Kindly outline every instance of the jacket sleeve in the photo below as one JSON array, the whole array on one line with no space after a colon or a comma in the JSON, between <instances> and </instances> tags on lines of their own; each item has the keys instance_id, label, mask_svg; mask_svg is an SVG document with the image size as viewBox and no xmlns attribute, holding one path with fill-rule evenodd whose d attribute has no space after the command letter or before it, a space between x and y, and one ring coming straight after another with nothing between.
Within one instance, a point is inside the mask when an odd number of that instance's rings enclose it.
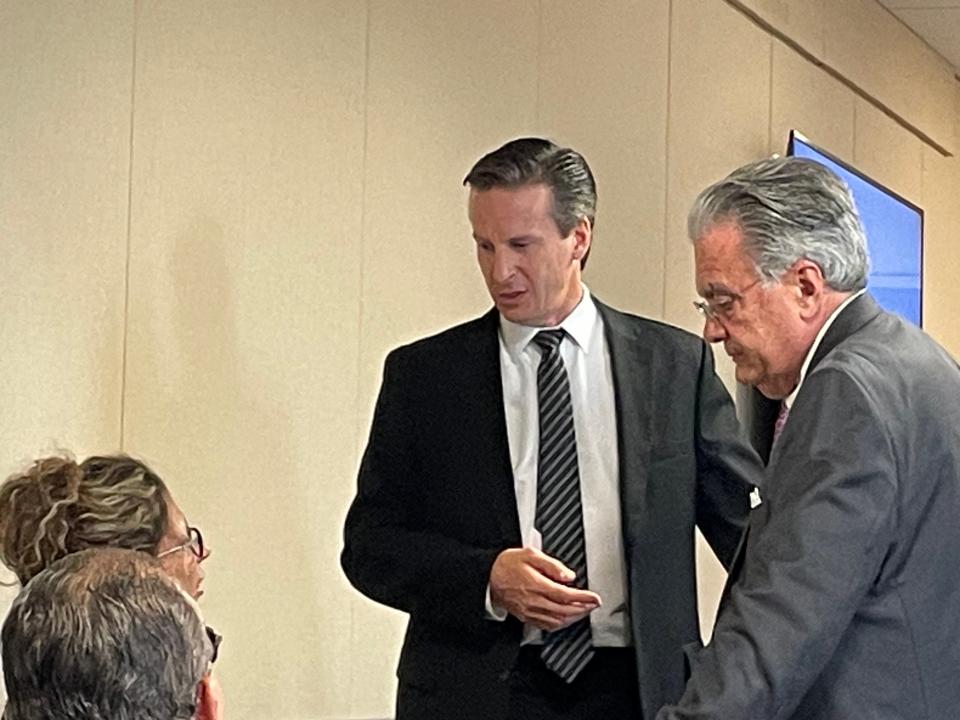
<instances>
[{"instance_id":1,"label":"jacket sleeve","mask_svg":"<svg viewBox=\"0 0 960 720\"><path fill-rule=\"evenodd\" d=\"M357 492L346 517L341 565L350 582L368 598L416 616L429 616L430 624L441 624L462 633L480 629L485 620L485 593L492 564L502 548L474 547L447 536L435 529L438 524L424 517L424 493L429 492L429 485L420 474L416 437L417 413L429 412L429 408L411 406L407 385L413 378L405 371L402 353L395 351L388 356L368 442L359 471Z\"/></svg>"},{"instance_id":2,"label":"jacket sleeve","mask_svg":"<svg viewBox=\"0 0 960 720\"><path fill-rule=\"evenodd\" d=\"M701 361L697 389L695 432L697 456L697 525L724 567L729 570L750 510L749 493L762 482L763 466L757 454L746 440L737 419L729 393L715 372L713 354L709 346L701 341Z\"/></svg>"},{"instance_id":3,"label":"jacket sleeve","mask_svg":"<svg viewBox=\"0 0 960 720\"><path fill-rule=\"evenodd\" d=\"M692 675L679 705L662 709L657 720L674 720L747 718L778 720L789 718L833 655L847 626L877 577L895 536L897 479L893 437L866 389L853 377L835 368L823 368L808 376L781 437L770 466L763 504L754 510L742 572L721 609L711 644L690 654Z\"/></svg>"}]
</instances>

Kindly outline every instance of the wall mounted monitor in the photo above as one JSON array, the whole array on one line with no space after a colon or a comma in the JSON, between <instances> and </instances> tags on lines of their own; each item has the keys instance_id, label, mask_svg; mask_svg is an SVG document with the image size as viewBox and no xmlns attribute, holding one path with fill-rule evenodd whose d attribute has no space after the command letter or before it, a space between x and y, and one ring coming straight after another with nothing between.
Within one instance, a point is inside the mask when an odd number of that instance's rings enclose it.
<instances>
[{"instance_id":1,"label":"wall mounted monitor","mask_svg":"<svg viewBox=\"0 0 960 720\"><path fill-rule=\"evenodd\" d=\"M787 154L812 159L823 164L839 175L850 187L866 233L870 260L868 290L883 308L896 313L919 326L921 325L923 284L922 277L923 212L920 208L836 157L813 144L795 130L790 133Z\"/></svg>"}]
</instances>

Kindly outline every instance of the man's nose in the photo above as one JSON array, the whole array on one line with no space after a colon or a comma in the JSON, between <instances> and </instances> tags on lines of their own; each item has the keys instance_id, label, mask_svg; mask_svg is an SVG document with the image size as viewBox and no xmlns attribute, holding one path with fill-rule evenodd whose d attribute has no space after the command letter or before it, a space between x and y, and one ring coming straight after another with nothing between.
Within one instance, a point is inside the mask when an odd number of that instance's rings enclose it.
<instances>
[{"instance_id":1,"label":"man's nose","mask_svg":"<svg viewBox=\"0 0 960 720\"><path fill-rule=\"evenodd\" d=\"M706 316L702 334L705 340L711 343L720 342L727 338L727 331L723 324L716 318L712 316Z\"/></svg>"},{"instance_id":2,"label":"man's nose","mask_svg":"<svg viewBox=\"0 0 960 720\"><path fill-rule=\"evenodd\" d=\"M497 283L502 283L510 279L514 272L514 266L513 259L510 253L505 251L495 253L493 263L493 278Z\"/></svg>"}]
</instances>

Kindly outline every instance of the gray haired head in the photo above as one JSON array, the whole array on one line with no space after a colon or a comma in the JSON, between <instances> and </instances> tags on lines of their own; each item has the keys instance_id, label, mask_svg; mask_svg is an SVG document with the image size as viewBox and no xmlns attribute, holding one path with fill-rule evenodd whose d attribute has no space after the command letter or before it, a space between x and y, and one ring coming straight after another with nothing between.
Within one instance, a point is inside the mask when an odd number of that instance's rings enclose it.
<instances>
[{"instance_id":1,"label":"gray haired head","mask_svg":"<svg viewBox=\"0 0 960 720\"><path fill-rule=\"evenodd\" d=\"M567 236L581 219L585 217L592 228L595 219L597 195L594 177L585 159L575 150L561 147L546 139L531 137L511 141L481 158L465 177L464 184L476 190L483 191L496 187L511 189L534 184L544 184L553 191L553 218L562 236Z\"/></svg>"},{"instance_id":2,"label":"gray haired head","mask_svg":"<svg viewBox=\"0 0 960 720\"><path fill-rule=\"evenodd\" d=\"M71 553L34 577L18 595L2 627L2 662L8 697L4 720L189 720L195 716L198 684L208 670L212 649L195 605L164 572L156 558L137 551L105 548Z\"/></svg>"},{"instance_id":3,"label":"gray haired head","mask_svg":"<svg viewBox=\"0 0 960 720\"><path fill-rule=\"evenodd\" d=\"M703 191L696 200L688 216L688 235L695 243L710 227L727 222L734 222L743 233L744 248L753 260L759 275L766 282L776 282L798 259L805 258L821 267L826 284L834 290L845 292L863 289L867 283L868 263L866 238L850 190L838 176L823 165L804 158L787 157L761 160L744 166Z\"/></svg>"}]
</instances>

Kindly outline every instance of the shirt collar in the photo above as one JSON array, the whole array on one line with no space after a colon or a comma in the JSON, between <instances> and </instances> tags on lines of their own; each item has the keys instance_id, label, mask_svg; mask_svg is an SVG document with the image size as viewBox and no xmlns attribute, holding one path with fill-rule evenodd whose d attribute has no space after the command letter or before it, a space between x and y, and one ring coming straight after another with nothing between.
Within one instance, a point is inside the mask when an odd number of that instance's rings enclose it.
<instances>
[{"instance_id":1,"label":"shirt collar","mask_svg":"<svg viewBox=\"0 0 960 720\"><path fill-rule=\"evenodd\" d=\"M866 288L858 291L847 298L834 310L820 329L812 345L808 351L802 366L798 383L792 393L783 400L784 404L788 409L791 408L800 389L803 383L810 364L820 344L830 327L842 311L852 302L866 292Z\"/></svg>"},{"instance_id":2,"label":"shirt collar","mask_svg":"<svg viewBox=\"0 0 960 720\"><path fill-rule=\"evenodd\" d=\"M500 314L500 336L512 359L516 362L526 347L540 331L549 329L562 328L573 341L585 353L590 346L590 339L598 327L599 314L586 285L582 285L582 296L579 302L566 318L557 326L545 327L529 326L511 322Z\"/></svg>"}]
</instances>

